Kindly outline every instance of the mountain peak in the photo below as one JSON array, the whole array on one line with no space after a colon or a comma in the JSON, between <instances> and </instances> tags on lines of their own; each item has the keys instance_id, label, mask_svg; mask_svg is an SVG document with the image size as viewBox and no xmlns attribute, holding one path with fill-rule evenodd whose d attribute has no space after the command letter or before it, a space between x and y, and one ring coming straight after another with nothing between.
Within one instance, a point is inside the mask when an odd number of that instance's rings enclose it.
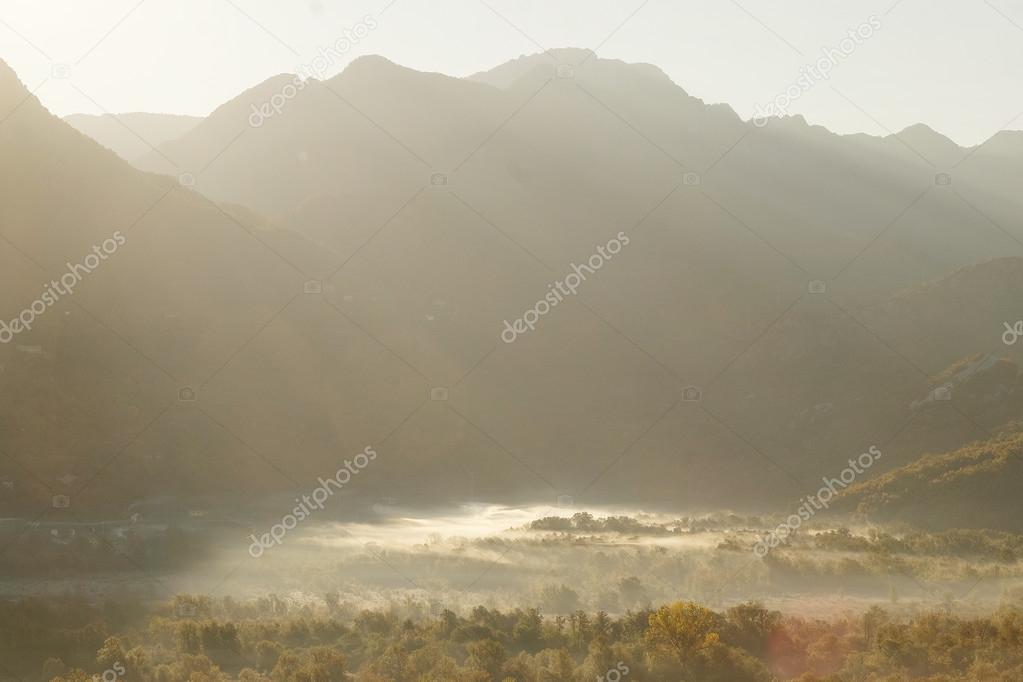
<instances>
[{"instance_id":1,"label":"mountain peak","mask_svg":"<svg viewBox=\"0 0 1023 682\"><path fill-rule=\"evenodd\" d=\"M470 75L466 79L509 90L522 80L542 69L554 74L559 67L568 66L577 72L584 68L587 73L600 72L608 81L620 79L627 74L630 79L638 77L671 85L682 90L659 67L645 63L630 63L615 59L605 59L596 55L592 50L574 47L551 48L543 52L522 55L492 69Z\"/></svg>"},{"instance_id":2,"label":"mountain peak","mask_svg":"<svg viewBox=\"0 0 1023 682\"><path fill-rule=\"evenodd\" d=\"M941 165L952 165L961 159L965 150L952 140L923 123L917 123L906 128L896 134L887 136L885 140L894 143L899 146L908 146L915 152L929 161Z\"/></svg>"},{"instance_id":3,"label":"mountain peak","mask_svg":"<svg viewBox=\"0 0 1023 682\"><path fill-rule=\"evenodd\" d=\"M950 149L961 150L961 147L948 137L940 133L924 123L918 123L907 127L898 133L891 137L897 137L903 140L915 141L932 148Z\"/></svg>"},{"instance_id":4,"label":"mountain peak","mask_svg":"<svg viewBox=\"0 0 1023 682\"><path fill-rule=\"evenodd\" d=\"M406 68L379 54L369 54L357 57L346 66L344 70L366 68Z\"/></svg>"},{"instance_id":5,"label":"mountain peak","mask_svg":"<svg viewBox=\"0 0 1023 682\"><path fill-rule=\"evenodd\" d=\"M908 126L898 133L900 135L908 134L913 135L944 137L931 127L923 123L918 123Z\"/></svg>"},{"instance_id":6,"label":"mountain peak","mask_svg":"<svg viewBox=\"0 0 1023 682\"><path fill-rule=\"evenodd\" d=\"M569 47L561 47L547 50L545 54L549 55L558 61L558 63L569 64L580 64L585 61L595 58L599 58L593 51L587 48Z\"/></svg>"},{"instance_id":7,"label":"mountain peak","mask_svg":"<svg viewBox=\"0 0 1023 682\"><path fill-rule=\"evenodd\" d=\"M358 57L351 62L339 73L325 81L330 83L357 82L371 83L373 80L386 79L390 80L399 79L406 83L418 77L426 77L436 84L436 79L453 80L459 80L440 73L422 72L402 65L380 55L372 54Z\"/></svg>"}]
</instances>

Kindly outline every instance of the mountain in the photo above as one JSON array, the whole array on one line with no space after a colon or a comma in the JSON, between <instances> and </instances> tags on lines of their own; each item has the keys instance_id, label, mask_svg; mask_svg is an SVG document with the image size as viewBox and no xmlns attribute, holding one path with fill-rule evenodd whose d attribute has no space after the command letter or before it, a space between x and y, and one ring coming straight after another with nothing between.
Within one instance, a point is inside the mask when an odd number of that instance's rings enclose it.
<instances>
[{"instance_id":1,"label":"mountain","mask_svg":"<svg viewBox=\"0 0 1023 682\"><path fill-rule=\"evenodd\" d=\"M654 400L620 422L611 417L617 403L595 401L610 386L648 371L660 374L668 392L712 383L705 408L717 414L670 412L678 433L710 431L692 441L692 449L746 448L743 437L810 473L828 466L820 448L848 452L896 433L912 401L929 389L929 377L957 358L996 347L1015 289L967 286L954 304L968 316L946 315L941 292L918 299L918 318L891 301L928 283L962 278L961 269L1012 270L1016 263L983 265L1018 247L1009 227L1021 208L1013 191L991 192L989 164L980 149L954 171L953 185L937 184L939 172L969 153L931 129L918 125L890 137L839 136L796 117L775 120L762 130L741 120L726 106L703 103L654 67L593 58L585 50L555 50L522 58L463 80L409 70L379 57L361 58L331 81L310 81L276 114L252 128L246 119L293 79L282 75L224 105L192 133L159 149L182 167L201 164L203 151L233 141L232 153L217 161L199 187L211 196L255 207L326 247L339 268L331 300L439 385L461 384L472 420L534 466L548 467L554 488L573 489L575 465L563 468L546 454L555 449L571 463L589 458L611 465L629 445L629 423L649 424L670 402ZM514 352L495 341L495 325L522 315L555 279L621 229L634 235L632 245L578 295L579 312L545 324L543 337ZM582 337L592 346L594 367L621 367L621 377L567 374L574 363L554 349L578 346ZM667 437L653 448L673 476L660 479L676 490L690 462ZM954 412L937 427L944 445L974 436L975 426ZM546 417L546 393L561 391L580 413ZM564 371L558 384L515 364L516 355ZM510 410L493 384L522 388L511 398L535 405L535 410ZM902 331L908 319L939 337L923 344ZM814 279L826 280L827 296L807 294ZM151 153L142 166L158 171L167 161ZM565 434L593 433L595 438L565 438Z\"/></svg>"},{"instance_id":2,"label":"mountain","mask_svg":"<svg viewBox=\"0 0 1023 682\"><path fill-rule=\"evenodd\" d=\"M278 237L261 219L238 207L218 206L168 177L144 174L46 111L5 64L0 63L0 254L5 285L0 296L0 317L4 322L0 348L0 371L5 389L0 397L0 478L5 484L0 504L6 512L53 514L123 513L134 500L151 495L221 494L239 487L252 491L280 487L280 474L191 403L179 400L182 389L198 386L212 376L302 287L303 278L266 247ZM73 504L66 512L50 504L55 494L69 494ZM32 328L12 331L12 320L20 317Z\"/></svg>"},{"instance_id":3,"label":"mountain","mask_svg":"<svg viewBox=\"0 0 1023 682\"><path fill-rule=\"evenodd\" d=\"M226 103L191 133L138 161L142 169L163 172L206 165L215 151L231 145L231 156L215 160L197 187L214 198L250 207L283 222L333 251L339 265L437 174L445 176L447 186L546 263L566 263L598 236L635 222L685 176L691 181L654 215L674 224L697 221L721 235L739 229L750 237L743 251L727 253L737 261L761 261L764 246L783 254L802 279L836 279L834 292L850 303L869 303L975 262L996 257L1018 246L1012 224L1020 208L1015 193L992 182L987 149L965 150L923 125L884 138L836 135L796 117L774 120L763 129L744 122L727 106L708 104L687 93L655 67L594 58L580 50L555 50L522 58L464 80L415 72L378 57L362 57L330 81L309 81L289 92L294 76L280 75ZM284 104L270 118L253 114L276 96ZM997 173L1011 177L1023 170L1018 156ZM952 185L937 184L939 174L953 177Z\"/></svg>"},{"instance_id":4,"label":"mountain","mask_svg":"<svg viewBox=\"0 0 1023 682\"><path fill-rule=\"evenodd\" d=\"M65 121L80 132L95 140L112 151L125 160L131 162L153 150L156 146L183 136L194 128L202 119L197 117L163 114L139 113L94 115L76 114L64 117Z\"/></svg>"},{"instance_id":5,"label":"mountain","mask_svg":"<svg viewBox=\"0 0 1023 682\"><path fill-rule=\"evenodd\" d=\"M642 505L650 507L762 509L798 500L872 444L885 451L875 475L989 435L1019 409L1005 394L979 409L964 393L920 407L949 365L982 352L1016 358L1000 339L1018 296L1023 264L1013 256L1020 202L1007 183L1023 166L1000 138L976 149L940 184L941 165L957 153L938 133L919 127L885 138L837 135L797 117L773 120L762 129L687 93L653 66L598 59L580 51L553 49L466 79L416 72L379 57L364 57L323 83L280 74L227 102L181 137L163 143L131 167L49 115L33 100L0 126L9 170L4 234L27 253L54 253L49 268L87 252L96 234L144 215L153 244L98 274L75 296L147 357L199 394L150 426L123 429L117 410L137 403L131 381L94 396L73 381L102 382L99 368L134 356L108 347L102 363L85 355L78 336L7 351L19 391L41 394L55 423L60 399L104 417L71 420L48 436L42 420L22 435L20 404L5 404L6 443L24 454L36 439L65 439L39 452L52 474L130 437L134 466L109 473L114 506L159 490L156 462L189 461L178 496L247 489L235 480L208 475L200 463L228 445L265 466L271 491L299 490L344 456L372 445L381 454L352 487L353 494L411 503L480 501ZM531 310L536 328L507 338L507 326ZM7 320L34 295L30 285L11 300ZM61 187L69 202L49 202L39 187ZM551 293L579 272L576 293ZM162 190L168 203L143 213ZM26 94L11 84L10 104Z\"/></svg>"},{"instance_id":6,"label":"mountain","mask_svg":"<svg viewBox=\"0 0 1023 682\"><path fill-rule=\"evenodd\" d=\"M898 133L887 136L884 140L892 145L901 145L918 155L921 159L935 164L940 168L950 168L957 164L969 152L950 139L924 124L916 124L905 129Z\"/></svg>"},{"instance_id":7,"label":"mountain","mask_svg":"<svg viewBox=\"0 0 1023 682\"><path fill-rule=\"evenodd\" d=\"M1002 130L996 134L981 146L974 151L990 158L1002 157L1010 161L1018 158L1023 152L1023 131Z\"/></svg>"},{"instance_id":8,"label":"mountain","mask_svg":"<svg viewBox=\"0 0 1023 682\"><path fill-rule=\"evenodd\" d=\"M918 441L924 452L945 454L926 454L876 476L855 483L839 495L829 509L833 513L853 513L873 523L902 521L923 529L984 528L1020 532L1018 496L1014 492L1023 473L1023 439L1020 430L1023 407L1023 374L1016 362L988 354L980 354L959 360L934 378L932 390L911 403L910 408L916 414L941 413L943 405L955 403L957 412L979 425L988 435L970 440L962 446L954 444L955 439L942 443L935 432L929 433L932 442Z\"/></svg>"},{"instance_id":9,"label":"mountain","mask_svg":"<svg viewBox=\"0 0 1023 682\"><path fill-rule=\"evenodd\" d=\"M875 523L901 521L925 530L970 529L994 529L1017 533L1023 532L1019 511L1018 491L1023 475L1023 433L1012 432L990 439L971 443L950 453L925 456L913 463L865 483L854 485L840 497L834 509L854 512Z\"/></svg>"},{"instance_id":10,"label":"mountain","mask_svg":"<svg viewBox=\"0 0 1023 682\"><path fill-rule=\"evenodd\" d=\"M864 322L872 328L883 332L884 339L898 352L914 358L917 363L931 371L939 370L957 361L966 353L987 352L1023 360L1023 349L1012 334L1007 336L1005 324L1015 328L1021 316L1017 301L1023 294L1023 257L1008 256L965 266L946 276L900 292L884 303L865 309L862 314Z\"/></svg>"}]
</instances>

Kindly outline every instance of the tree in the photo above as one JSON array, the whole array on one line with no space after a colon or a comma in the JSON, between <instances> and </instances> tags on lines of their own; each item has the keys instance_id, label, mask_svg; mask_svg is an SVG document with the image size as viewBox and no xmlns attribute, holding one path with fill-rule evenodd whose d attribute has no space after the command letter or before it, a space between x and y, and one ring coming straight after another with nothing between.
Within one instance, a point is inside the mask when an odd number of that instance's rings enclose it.
<instances>
[{"instance_id":1,"label":"tree","mask_svg":"<svg viewBox=\"0 0 1023 682\"><path fill-rule=\"evenodd\" d=\"M219 623L212 620L199 625L199 630L203 651L222 665L225 661L230 661L240 654L241 647L238 637L237 627L232 623Z\"/></svg>"},{"instance_id":2,"label":"tree","mask_svg":"<svg viewBox=\"0 0 1023 682\"><path fill-rule=\"evenodd\" d=\"M541 590L540 599L546 612L561 614L571 613L579 608L580 600L578 593L563 584L561 585L547 585Z\"/></svg>"},{"instance_id":3,"label":"tree","mask_svg":"<svg viewBox=\"0 0 1023 682\"><path fill-rule=\"evenodd\" d=\"M761 657L765 655L771 637L781 626L782 620L781 613L774 611L769 611L760 604L752 602L748 602L731 608L725 613L728 624L726 640L731 643L739 646L756 656Z\"/></svg>"},{"instance_id":4,"label":"tree","mask_svg":"<svg viewBox=\"0 0 1023 682\"><path fill-rule=\"evenodd\" d=\"M270 682L269 678L263 675L259 672L250 668L244 668L238 672L238 682Z\"/></svg>"},{"instance_id":5,"label":"tree","mask_svg":"<svg viewBox=\"0 0 1023 682\"><path fill-rule=\"evenodd\" d=\"M270 676L273 682L289 682L296 679L297 674L301 670L302 664L299 656L291 651L286 651L281 654Z\"/></svg>"},{"instance_id":6,"label":"tree","mask_svg":"<svg viewBox=\"0 0 1023 682\"><path fill-rule=\"evenodd\" d=\"M121 639L116 637L109 637L104 641L103 645L97 652L96 657L96 661L99 666L104 669L112 669L115 664L122 664L126 661L127 657L124 645Z\"/></svg>"},{"instance_id":7,"label":"tree","mask_svg":"<svg viewBox=\"0 0 1023 682\"><path fill-rule=\"evenodd\" d=\"M197 624L192 621L183 621L179 623L177 636L178 644L178 650L183 653L192 654L199 654L202 650L202 640L200 630Z\"/></svg>"},{"instance_id":8,"label":"tree","mask_svg":"<svg viewBox=\"0 0 1023 682\"><path fill-rule=\"evenodd\" d=\"M308 656L309 662L308 666L313 682L343 682L346 678L347 660L343 653L330 647L323 646L310 649Z\"/></svg>"},{"instance_id":9,"label":"tree","mask_svg":"<svg viewBox=\"0 0 1023 682\"><path fill-rule=\"evenodd\" d=\"M692 602L677 602L670 605L661 607L649 617L649 625L646 635L646 640L656 651L673 657L680 662L684 663L692 658L701 649L711 646L719 641L718 631L721 625L719 617L713 611Z\"/></svg>"},{"instance_id":10,"label":"tree","mask_svg":"<svg viewBox=\"0 0 1023 682\"><path fill-rule=\"evenodd\" d=\"M513 628L513 636L517 644L526 650L533 651L537 650L540 646L542 639L542 617L539 610L531 608L520 614L518 619Z\"/></svg>"},{"instance_id":11,"label":"tree","mask_svg":"<svg viewBox=\"0 0 1023 682\"><path fill-rule=\"evenodd\" d=\"M408 655L402 647L397 645L390 645L373 660L368 662L361 667L359 679L362 679L362 674L375 675L386 680L403 680L403 672L406 667Z\"/></svg>"},{"instance_id":12,"label":"tree","mask_svg":"<svg viewBox=\"0 0 1023 682\"><path fill-rule=\"evenodd\" d=\"M507 657L505 650L500 643L492 639L487 639L470 645L469 650L470 654L467 663L469 667L486 672L493 679L499 679L498 675Z\"/></svg>"},{"instance_id":13,"label":"tree","mask_svg":"<svg viewBox=\"0 0 1023 682\"><path fill-rule=\"evenodd\" d=\"M266 640L262 640L256 646L257 661L259 669L263 671L270 671L274 669L283 651L283 647L279 643Z\"/></svg>"},{"instance_id":14,"label":"tree","mask_svg":"<svg viewBox=\"0 0 1023 682\"><path fill-rule=\"evenodd\" d=\"M546 649L535 655L536 671L536 682L575 682L575 664L569 652L564 649Z\"/></svg>"},{"instance_id":15,"label":"tree","mask_svg":"<svg viewBox=\"0 0 1023 682\"><path fill-rule=\"evenodd\" d=\"M647 599L646 591L638 577L632 576L618 580L618 589L621 596L621 603L628 607L642 605Z\"/></svg>"}]
</instances>

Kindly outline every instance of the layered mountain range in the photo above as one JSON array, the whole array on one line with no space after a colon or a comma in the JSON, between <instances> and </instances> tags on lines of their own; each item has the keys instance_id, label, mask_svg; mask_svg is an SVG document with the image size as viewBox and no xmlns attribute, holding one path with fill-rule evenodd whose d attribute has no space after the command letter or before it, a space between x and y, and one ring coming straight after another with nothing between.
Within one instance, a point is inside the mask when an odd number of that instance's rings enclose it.
<instances>
[{"instance_id":1,"label":"layered mountain range","mask_svg":"<svg viewBox=\"0 0 1023 682\"><path fill-rule=\"evenodd\" d=\"M885 137L838 135L793 116L755 126L724 105L704 103L651 65L627 64L568 49L530 55L465 79L409 70L380 57L361 57L333 79L301 81L286 73L255 86L197 121L154 116L124 144L135 119L61 121L47 112L6 66L0 65L0 255L7 284L0 293L0 319L13 320L69 267L118 230L126 243L0 351L0 504L5 512L46 512L53 494L69 494L72 511L118 514L155 497L208 507L310 488L367 445L381 454L350 486L357 495L410 503L485 501L595 504L678 509L784 509L872 445L884 451L871 477L997 434L1020 417L1017 344L1004 342L1005 324L1021 319L1023 133L1003 132L968 150L922 125ZM629 242L508 344L500 335L621 232ZM996 371L998 390L976 387Z\"/></svg>"},{"instance_id":2,"label":"layered mountain range","mask_svg":"<svg viewBox=\"0 0 1023 682\"><path fill-rule=\"evenodd\" d=\"M156 146L183 136L203 120L199 117L138 112L138 113L92 115L84 114L75 114L65 117L66 122L89 137L99 142L125 160L134 161L153 150Z\"/></svg>"}]
</instances>

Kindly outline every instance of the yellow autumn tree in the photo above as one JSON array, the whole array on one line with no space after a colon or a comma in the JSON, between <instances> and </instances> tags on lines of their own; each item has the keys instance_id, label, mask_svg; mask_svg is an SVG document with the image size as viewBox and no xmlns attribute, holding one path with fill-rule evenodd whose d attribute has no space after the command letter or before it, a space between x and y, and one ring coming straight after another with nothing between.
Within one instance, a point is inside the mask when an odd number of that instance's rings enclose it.
<instances>
[{"instance_id":1,"label":"yellow autumn tree","mask_svg":"<svg viewBox=\"0 0 1023 682\"><path fill-rule=\"evenodd\" d=\"M672 656L680 662L687 662L698 652L714 645L719 641L720 618L713 611L691 602L678 602L663 606L649 616L649 626L645 635L647 642L655 651Z\"/></svg>"}]
</instances>

